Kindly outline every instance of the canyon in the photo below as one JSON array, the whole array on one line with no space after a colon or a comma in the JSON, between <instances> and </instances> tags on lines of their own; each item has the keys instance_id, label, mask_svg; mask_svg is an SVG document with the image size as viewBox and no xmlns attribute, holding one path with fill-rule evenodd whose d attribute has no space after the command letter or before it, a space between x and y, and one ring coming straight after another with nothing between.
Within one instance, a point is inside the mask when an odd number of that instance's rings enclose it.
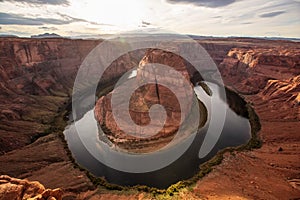
<instances>
[{"instance_id":1,"label":"canyon","mask_svg":"<svg viewBox=\"0 0 300 200\"><path fill-rule=\"evenodd\" d=\"M69 103L76 74L79 67L89 52L101 42L101 40L74 40L61 38L37 39L13 38L0 38L0 139L0 174L32 181L38 181L47 188L61 188L63 192L62 199L152 199L151 195L145 192L131 191L126 194L111 191L102 187L96 187L84 171L74 166L62 135L63 128L67 125L60 117L65 111ZM300 198L300 108L300 44L296 42L277 40L279 41L249 38L211 38L197 41L205 48L217 65L226 86L241 95L254 109L260 118L261 128L258 134L263 143L261 148L248 151L234 151L230 153L225 153L222 163L214 167L208 175L201 179L189 190L182 190L177 193L178 198L187 199L294 199ZM115 78L137 65L143 57L145 52L126 54L115 60L104 74L100 82L104 84ZM176 67L179 62L158 60L163 52L156 51L157 55L152 61L163 63ZM148 91L154 90L156 86L149 86ZM7 183L0 180L0 186Z\"/></svg>"}]
</instances>

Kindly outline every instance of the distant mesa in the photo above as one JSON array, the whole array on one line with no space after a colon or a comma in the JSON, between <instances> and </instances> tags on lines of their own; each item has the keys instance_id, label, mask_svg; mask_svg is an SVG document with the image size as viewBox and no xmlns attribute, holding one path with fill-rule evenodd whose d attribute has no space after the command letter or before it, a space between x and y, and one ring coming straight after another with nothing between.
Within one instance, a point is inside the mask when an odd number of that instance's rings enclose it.
<instances>
[{"instance_id":1,"label":"distant mesa","mask_svg":"<svg viewBox=\"0 0 300 200\"><path fill-rule=\"evenodd\" d=\"M11 38L15 38L19 37L16 35L4 34L0 34L0 38L6 37L9 38L7 37Z\"/></svg>"},{"instance_id":2,"label":"distant mesa","mask_svg":"<svg viewBox=\"0 0 300 200\"><path fill-rule=\"evenodd\" d=\"M63 37L59 35L54 33L43 33L45 34L33 35L32 34L31 38L61 38Z\"/></svg>"}]
</instances>

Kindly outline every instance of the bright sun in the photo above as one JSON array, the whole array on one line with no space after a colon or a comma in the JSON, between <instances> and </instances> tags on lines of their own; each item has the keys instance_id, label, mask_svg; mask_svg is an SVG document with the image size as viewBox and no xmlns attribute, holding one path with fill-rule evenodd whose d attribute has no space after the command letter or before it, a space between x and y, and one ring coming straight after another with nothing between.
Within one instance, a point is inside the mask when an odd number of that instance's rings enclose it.
<instances>
[{"instance_id":1,"label":"bright sun","mask_svg":"<svg viewBox=\"0 0 300 200\"><path fill-rule=\"evenodd\" d=\"M94 0L90 1L72 1L71 7L71 11L79 17L82 18L102 24L109 24L120 27L127 28L140 24L143 19L143 14L144 6L140 0L128 0L124 1L114 0Z\"/></svg>"}]
</instances>

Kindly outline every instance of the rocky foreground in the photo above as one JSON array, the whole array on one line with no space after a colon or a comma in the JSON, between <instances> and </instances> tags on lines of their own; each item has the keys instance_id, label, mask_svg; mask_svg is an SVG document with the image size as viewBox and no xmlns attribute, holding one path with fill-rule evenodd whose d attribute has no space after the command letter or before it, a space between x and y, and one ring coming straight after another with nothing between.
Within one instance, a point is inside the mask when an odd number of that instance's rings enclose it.
<instances>
[{"instance_id":1,"label":"rocky foreground","mask_svg":"<svg viewBox=\"0 0 300 200\"><path fill-rule=\"evenodd\" d=\"M74 167L67 150L65 143L61 138L62 129L65 124L56 118L59 112L63 111L68 103L77 70L86 55L101 41L95 40L39 39L0 38L0 135L0 174L39 182L47 188L59 188L63 190L62 199L147 199L152 198L150 194L134 191L124 194L95 187L84 172ZM215 39L199 41L212 57L218 66L226 85L244 97L254 108L261 120L262 128L259 133L264 145L258 150L237 152L225 155L222 163L214 168L212 172L201 180L190 190L182 190L177 194L177 198L188 199L295 199L300 198L300 108L300 44L295 42L232 38L230 39ZM140 61L141 56L125 55L113 63L111 68L106 73L104 82L117 77ZM0 198L5 198L2 191ZM6 179L6 184L2 181L0 185L8 184ZM24 187L18 183L16 187ZM53 129L53 125L60 127Z\"/></svg>"},{"instance_id":2,"label":"rocky foreground","mask_svg":"<svg viewBox=\"0 0 300 200\"><path fill-rule=\"evenodd\" d=\"M26 199L31 200L61 200L62 198L62 190L60 189L55 189L53 190L49 189L45 189L45 187L38 182L36 181L30 181L13 178L10 177L5 175L1 175L0 178L0 189L1 199L6 200L13 200L11 199L20 200Z\"/></svg>"}]
</instances>

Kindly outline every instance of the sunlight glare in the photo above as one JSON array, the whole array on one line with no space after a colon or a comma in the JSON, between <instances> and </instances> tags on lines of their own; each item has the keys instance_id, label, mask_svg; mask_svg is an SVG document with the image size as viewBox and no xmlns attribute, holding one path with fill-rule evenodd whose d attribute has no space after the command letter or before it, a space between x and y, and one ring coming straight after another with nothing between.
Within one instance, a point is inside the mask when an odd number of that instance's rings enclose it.
<instances>
[{"instance_id":1,"label":"sunlight glare","mask_svg":"<svg viewBox=\"0 0 300 200\"><path fill-rule=\"evenodd\" d=\"M108 1L104 0L91 0L87 1L83 1L79 2L77 1L73 1L71 6L74 13L76 13L82 18L101 24L107 24L115 26L122 27L123 29L127 29L131 27L137 27L141 22L143 18L142 16L144 8L143 4L138 0L129 0L125 1L111 0Z\"/></svg>"}]
</instances>

